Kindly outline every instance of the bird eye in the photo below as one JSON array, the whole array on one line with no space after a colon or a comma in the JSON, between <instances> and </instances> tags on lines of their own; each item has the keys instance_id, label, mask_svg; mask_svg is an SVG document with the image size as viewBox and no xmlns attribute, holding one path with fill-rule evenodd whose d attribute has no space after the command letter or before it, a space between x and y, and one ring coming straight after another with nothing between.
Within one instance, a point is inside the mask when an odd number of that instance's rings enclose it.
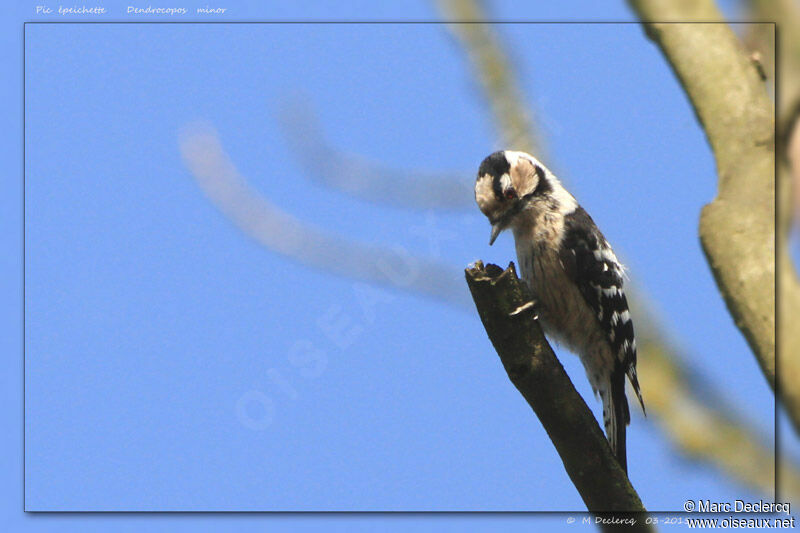
<instances>
[{"instance_id":1,"label":"bird eye","mask_svg":"<svg viewBox=\"0 0 800 533\"><path fill-rule=\"evenodd\" d=\"M517 195L515 190L513 188L509 188L508 190L507 188L504 194L506 199L510 200L516 198Z\"/></svg>"}]
</instances>

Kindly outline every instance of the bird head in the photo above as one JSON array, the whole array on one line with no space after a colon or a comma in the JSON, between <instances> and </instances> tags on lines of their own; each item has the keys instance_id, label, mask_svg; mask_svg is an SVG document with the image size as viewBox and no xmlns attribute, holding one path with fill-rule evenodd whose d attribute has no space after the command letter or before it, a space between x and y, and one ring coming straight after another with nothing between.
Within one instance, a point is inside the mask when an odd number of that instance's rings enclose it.
<instances>
[{"instance_id":1,"label":"bird head","mask_svg":"<svg viewBox=\"0 0 800 533\"><path fill-rule=\"evenodd\" d=\"M489 220L492 227L490 241L490 246L502 231L514 223L517 216L538 196L545 195L551 188L546 169L532 156L523 152L506 150L493 153L484 159L480 166L475 186L475 197L480 210Z\"/></svg>"}]
</instances>

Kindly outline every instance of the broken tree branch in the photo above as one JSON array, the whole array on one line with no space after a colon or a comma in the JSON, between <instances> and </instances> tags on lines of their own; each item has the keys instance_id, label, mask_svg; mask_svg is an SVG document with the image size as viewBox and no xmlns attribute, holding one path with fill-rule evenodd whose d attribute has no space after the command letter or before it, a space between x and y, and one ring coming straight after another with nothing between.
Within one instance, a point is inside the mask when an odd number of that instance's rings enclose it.
<instances>
[{"instance_id":1,"label":"broken tree branch","mask_svg":"<svg viewBox=\"0 0 800 533\"><path fill-rule=\"evenodd\" d=\"M563 462L566 471L590 512L598 513L619 512L646 512L642 502L614 456L604 435L592 413L573 385L545 338L535 318L532 306L524 307L532 300L526 288L517 277L513 263L504 271L495 265L485 267L480 261L465 271L467 282L484 326L512 382L533 409L552 441ZM514 310L523 310L512 316Z\"/></svg>"}]
</instances>

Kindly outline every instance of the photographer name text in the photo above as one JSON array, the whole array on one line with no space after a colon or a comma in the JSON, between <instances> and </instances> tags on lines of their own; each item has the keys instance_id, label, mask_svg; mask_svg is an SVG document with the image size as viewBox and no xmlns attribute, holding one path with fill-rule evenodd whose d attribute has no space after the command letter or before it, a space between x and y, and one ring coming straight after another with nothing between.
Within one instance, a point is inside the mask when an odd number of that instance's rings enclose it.
<instances>
[{"instance_id":1,"label":"photographer name text","mask_svg":"<svg viewBox=\"0 0 800 533\"><path fill-rule=\"evenodd\" d=\"M762 500L754 502L748 502L741 500L736 500L732 502L717 502L709 500L687 500L684 504L684 510L688 512L711 513L776 513L790 515L790 503L768 502Z\"/></svg>"}]
</instances>

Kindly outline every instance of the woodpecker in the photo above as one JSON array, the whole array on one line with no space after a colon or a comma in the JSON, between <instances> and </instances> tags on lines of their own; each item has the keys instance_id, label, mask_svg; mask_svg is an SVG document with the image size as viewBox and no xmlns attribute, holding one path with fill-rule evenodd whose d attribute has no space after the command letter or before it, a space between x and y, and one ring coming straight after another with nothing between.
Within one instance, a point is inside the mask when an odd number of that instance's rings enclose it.
<instances>
[{"instance_id":1,"label":"woodpecker","mask_svg":"<svg viewBox=\"0 0 800 533\"><path fill-rule=\"evenodd\" d=\"M504 229L510 228L514 236L517 259L522 277L532 291L540 324L546 336L579 356L595 395L602 401L605 432L611 448L623 470L627 472L626 427L630 421L630 413L625 391L625 376L629 379L644 413L644 406L636 372L636 345L633 326L623 286L625 271L609 244L590 216L547 168L533 156L524 152L505 150L487 156L480 165L475 186L476 203L491 225L490 246Z\"/></svg>"}]
</instances>

